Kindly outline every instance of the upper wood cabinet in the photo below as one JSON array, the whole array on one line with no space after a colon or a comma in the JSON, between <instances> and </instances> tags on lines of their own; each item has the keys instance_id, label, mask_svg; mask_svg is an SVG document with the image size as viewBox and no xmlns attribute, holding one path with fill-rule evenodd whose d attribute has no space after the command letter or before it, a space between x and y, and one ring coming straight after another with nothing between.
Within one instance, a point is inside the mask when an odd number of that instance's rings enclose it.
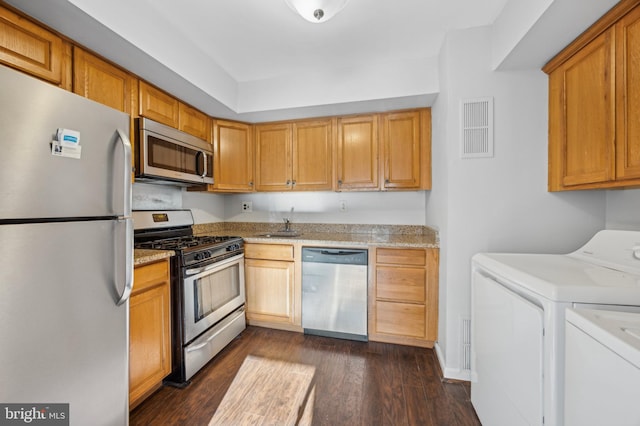
<instances>
[{"instance_id":1,"label":"upper wood cabinet","mask_svg":"<svg viewBox=\"0 0 640 426\"><path fill-rule=\"evenodd\" d=\"M629 179L635 180L636 186L640 181L640 52L640 6L638 6L620 20L615 27L616 49L616 140L616 179L623 181Z\"/></svg>"},{"instance_id":2,"label":"upper wood cabinet","mask_svg":"<svg viewBox=\"0 0 640 426\"><path fill-rule=\"evenodd\" d=\"M198 110L187 105L165 92L141 80L139 83L139 115L175 128L190 134L206 141L211 142L211 118Z\"/></svg>"},{"instance_id":3,"label":"upper wood cabinet","mask_svg":"<svg viewBox=\"0 0 640 426\"><path fill-rule=\"evenodd\" d=\"M338 118L338 136L336 154L336 181L338 190L375 190L379 188L378 145L378 115L367 115L363 116Z\"/></svg>"},{"instance_id":4,"label":"upper wood cabinet","mask_svg":"<svg viewBox=\"0 0 640 426\"><path fill-rule=\"evenodd\" d=\"M296 122L255 125L256 178L256 190L261 191L314 190L332 190L333 119L322 119Z\"/></svg>"},{"instance_id":5,"label":"upper wood cabinet","mask_svg":"<svg viewBox=\"0 0 640 426\"><path fill-rule=\"evenodd\" d=\"M640 122L637 118L640 114L640 98L636 95L640 90L640 7L632 7L637 1L622 1L600 20L548 63L543 69L549 76L549 191L619 187L640 185Z\"/></svg>"},{"instance_id":6,"label":"upper wood cabinet","mask_svg":"<svg viewBox=\"0 0 640 426\"><path fill-rule=\"evenodd\" d=\"M165 92L149 84L142 80L139 81L139 115L178 129L179 104L178 100Z\"/></svg>"},{"instance_id":7,"label":"upper wood cabinet","mask_svg":"<svg viewBox=\"0 0 640 426\"><path fill-rule=\"evenodd\" d=\"M430 109L417 110L382 114L382 132L381 136L382 144L382 177L381 188L386 190L399 189L430 189L430 154L431 150L430 143Z\"/></svg>"},{"instance_id":8,"label":"upper wood cabinet","mask_svg":"<svg viewBox=\"0 0 640 426\"><path fill-rule=\"evenodd\" d=\"M291 164L291 155L292 147L291 142L292 136L291 123L281 123L279 124L263 124L255 126L256 182L256 189L259 191L279 191L290 190L292 187Z\"/></svg>"},{"instance_id":9,"label":"upper wood cabinet","mask_svg":"<svg viewBox=\"0 0 640 426\"><path fill-rule=\"evenodd\" d=\"M431 123L430 108L373 115L346 117L338 120L338 137L336 161L336 178L338 190L418 190L431 188Z\"/></svg>"},{"instance_id":10,"label":"upper wood cabinet","mask_svg":"<svg viewBox=\"0 0 640 426\"><path fill-rule=\"evenodd\" d=\"M214 171L214 184L210 189L214 191L229 192L251 192L254 188L254 180L253 175L254 161L251 125L242 123L220 120L214 120L213 125Z\"/></svg>"},{"instance_id":11,"label":"upper wood cabinet","mask_svg":"<svg viewBox=\"0 0 640 426\"><path fill-rule=\"evenodd\" d=\"M320 119L294 122L292 129L293 134L292 147L292 173L293 189L300 190L332 190L333 166L334 124L332 119Z\"/></svg>"},{"instance_id":12,"label":"upper wood cabinet","mask_svg":"<svg viewBox=\"0 0 640 426\"><path fill-rule=\"evenodd\" d=\"M194 108L179 101L178 108L178 129L206 141L211 142L211 118L205 114Z\"/></svg>"},{"instance_id":13,"label":"upper wood cabinet","mask_svg":"<svg viewBox=\"0 0 640 426\"><path fill-rule=\"evenodd\" d=\"M77 94L123 112L130 114L130 142L135 145L135 131L133 120L135 116L138 96L138 80L134 76L119 68L74 45L73 52L73 92ZM132 171L135 166L135 158L132 158ZM135 178L134 173L132 173L132 182ZM135 154L135 146L131 149Z\"/></svg>"},{"instance_id":14,"label":"upper wood cabinet","mask_svg":"<svg viewBox=\"0 0 640 426\"><path fill-rule=\"evenodd\" d=\"M63 62L64 58L62 38L38 25L5 8L0 7L0 62L8 65L55 84L63 86Z\"/></svg>"},{"instance_id":15,"label":"upper wood cabinet","mask_svg":"<svg viewBox=\"0 0 640 426\"><path fill-rule=\"evenodd\" d=\"M137 97L137 79L127 72L75 46L73 50L73 92L113 108L130 114L136 111Z\"/></svg>"}]
</instances>

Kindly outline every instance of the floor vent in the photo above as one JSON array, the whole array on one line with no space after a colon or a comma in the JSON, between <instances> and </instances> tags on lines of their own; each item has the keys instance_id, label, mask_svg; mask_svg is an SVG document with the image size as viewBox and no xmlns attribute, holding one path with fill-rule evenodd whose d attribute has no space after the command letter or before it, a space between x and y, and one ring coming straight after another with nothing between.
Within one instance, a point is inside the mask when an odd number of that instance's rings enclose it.
<instances>
[{"instance_id":1,"label":"floor vent","mask_svg":"<svg viewBox=\"0 0 640 426\"><path fill-rule=\"evenodd\" d=\"M461 335L461 362L460 366L461 370L471 370L471 320L468 318L461 318L461 328L462 326Z\"/></svg>"},{"instance_id":2,"label":"floor vent","mask_svg":"<svg viewBox=\"0 0 640 426\"><path fill-rule=\"evenodd\" d=\"M474 158L493 157L493 97L469 99L461 100L461 158Z\"/></svg>"}]
</instances>

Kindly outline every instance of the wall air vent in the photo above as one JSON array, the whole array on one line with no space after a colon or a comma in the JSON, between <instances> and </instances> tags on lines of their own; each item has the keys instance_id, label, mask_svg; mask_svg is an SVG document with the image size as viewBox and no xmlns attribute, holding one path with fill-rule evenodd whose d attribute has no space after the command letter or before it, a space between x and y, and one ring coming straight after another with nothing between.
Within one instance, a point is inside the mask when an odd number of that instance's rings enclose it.
<instances>
[{"instance_id":1,"label":"wall air vent","mask_svg":"<svg viewBox=\"0 0 640 426\"><path fill-rule=\"evenodd\" d=\"M471 322L470 318L461 317L461 359L460 366L461 370L470 371L471 369Z\"/></svg>"},{"instance_id":2,"label":"wall air vent","mask_svg":"<svg viewBox=\"0 0 640 426\"><path fill-rule=\"evenodd\" d=\"M468 99L461 101L461 133L460 137L461 145L461 158L474 158L493 157L494 146L493 135L493 97Z\"/></svg>"}]
</instances>

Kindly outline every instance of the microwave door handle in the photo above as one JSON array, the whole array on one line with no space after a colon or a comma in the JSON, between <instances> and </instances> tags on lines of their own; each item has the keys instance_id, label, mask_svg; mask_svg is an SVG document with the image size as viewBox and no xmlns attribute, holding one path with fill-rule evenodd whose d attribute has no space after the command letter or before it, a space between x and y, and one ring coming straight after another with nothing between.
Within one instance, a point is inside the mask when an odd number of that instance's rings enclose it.
<instances>
[{"instance_id":1,"label":"microwave door handle","mask_svg":"<svg viewBox=\"0 0 640 426\"><path fill-rule=\"evenodd\" d=\"M202 150L203 158L203 168L204 170L201 176L202 178L206 177L207 173L207 154L203 151Z\"/></svg>"},{"instance_id":2,"label":"microwave door handle","mask_svg":"<svg viewBox=\"0 0 640 426\"><path fill-rule=\"evenodd\" d=\"M196 155L196 174L199 174L203 179L207 174L207 154L203 151L199 151ZM203 171L200 175L198 172L199 167L199 163L198 160L201 155L203 159Z\"/></svg>"}]
</instances>

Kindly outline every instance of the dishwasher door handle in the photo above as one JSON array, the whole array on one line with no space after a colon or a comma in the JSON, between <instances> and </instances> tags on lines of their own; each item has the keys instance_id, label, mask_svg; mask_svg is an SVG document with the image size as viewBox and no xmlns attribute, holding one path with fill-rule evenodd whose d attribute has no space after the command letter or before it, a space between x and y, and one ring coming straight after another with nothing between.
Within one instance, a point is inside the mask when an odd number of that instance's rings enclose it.
<instances>
[{"instance_id":1,"label":"dishwasher door handle","mask_svg":"<svg viewBox=\"0 0 640 426\"><path fill-rule=\"evenodd\" d=\"M334 251L330 250L320 250L320 253L324 255L334 255L345 256L350 255L359 254L362 252L360 251L352 251L338 250Z\"/></svg>"}]
</instances>

